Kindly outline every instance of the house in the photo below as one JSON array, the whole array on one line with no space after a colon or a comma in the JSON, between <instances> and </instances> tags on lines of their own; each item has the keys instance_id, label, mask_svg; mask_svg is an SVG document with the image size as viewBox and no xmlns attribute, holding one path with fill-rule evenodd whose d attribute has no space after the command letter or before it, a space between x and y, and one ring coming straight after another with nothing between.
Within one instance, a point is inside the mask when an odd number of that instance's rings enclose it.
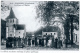
<instances>
[{"instance_id":1,"label":"house","mask_svg":"<svg viewBox=\"0 0 80 53\"><path fill-rule=\"evenodd\" d=\"M54 40L55 38L59 38L63 39L63 35L61 35L61 31L59 27L55 26L48 26L44 28L43 28L42 32L42 36L45 37L47 36L52 37L54 36Z\"/></svg>"},{"instance_id":2,"label":"house","mask_svg":"<svg viewBox=\"0 0 80 53\"><path fill-rule=\"evenodd\" d=\"M18 24L18 20L15 15L12 9L13 8L11 8L9 16L6 18L6 38L11 37L19 37L19 35L21 39L22 38L26 36L26 34L25 25L23 24Z\"/></svg>"},{"instance_id":3,"label":"house","mask_svg":"<svg viewBox=\"0 0 80 53\"><path fill-rule=\"evenodd\" d=\"M14 27L15 29L15 37L19 37L19 35L21 39L22 38L26 36L26 32L25 25L23 24L18 24Z\"/></svg>"}]
</instances>

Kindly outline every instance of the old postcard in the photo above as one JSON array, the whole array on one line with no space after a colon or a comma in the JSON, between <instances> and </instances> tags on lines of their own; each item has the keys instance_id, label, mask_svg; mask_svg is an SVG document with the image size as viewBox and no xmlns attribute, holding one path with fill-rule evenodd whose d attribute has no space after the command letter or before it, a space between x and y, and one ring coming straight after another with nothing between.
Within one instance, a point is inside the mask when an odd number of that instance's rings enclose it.
<instances>
[{"instance_id":1,"label":"old postcard","mask_svg":"<svg viewBox=\"0 0 80 53\"><path fill-rule=\"evenodd\" d=\"M46 50L50 51L51 50L53 51L58 50L56 51L61 50L71 50L75 51L73 50L79 51L79 1L20 1L16 0L14 1L1 1L1 50L38 50L36 51L41 50Z\"/></svg>"}]
</instances>

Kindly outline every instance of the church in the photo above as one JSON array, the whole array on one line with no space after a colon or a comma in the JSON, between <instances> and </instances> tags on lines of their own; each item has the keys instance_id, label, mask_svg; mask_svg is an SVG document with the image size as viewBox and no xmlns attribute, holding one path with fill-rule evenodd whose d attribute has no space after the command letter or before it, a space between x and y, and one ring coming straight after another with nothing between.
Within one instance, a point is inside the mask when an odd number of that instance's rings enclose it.
<instances>
[{"instance_id":1,"label":"church","mask_svg":"<svg viewBox=\"0 0 80 53\"><path fill-rule=\"evenodd\" d=\"M6 38L11 37L17 37L18 39L18 37L22 38L26 36L26 32L25 25L24 24L20 24L19 25L18 20L15 15L12 8L11 8L9 16L6 18Z\"/></svg>"}]
</instances>

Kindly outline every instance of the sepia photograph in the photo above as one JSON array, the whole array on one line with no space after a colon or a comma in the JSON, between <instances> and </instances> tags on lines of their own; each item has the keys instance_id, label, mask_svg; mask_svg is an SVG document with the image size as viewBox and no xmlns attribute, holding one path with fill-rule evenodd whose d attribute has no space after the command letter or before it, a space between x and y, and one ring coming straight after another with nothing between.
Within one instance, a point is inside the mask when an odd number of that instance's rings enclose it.
<instances>
[{"instance_id":1,"label":"sepia photograph","mask_svg":"<svg viewBox=\"0 0 80 53\"><path fill-rule=\"evenodd\" d=\"M79 1L19 1L15 0L17 1L1 1L1 50L79 50Z\"/></svg>"}]
</instances>

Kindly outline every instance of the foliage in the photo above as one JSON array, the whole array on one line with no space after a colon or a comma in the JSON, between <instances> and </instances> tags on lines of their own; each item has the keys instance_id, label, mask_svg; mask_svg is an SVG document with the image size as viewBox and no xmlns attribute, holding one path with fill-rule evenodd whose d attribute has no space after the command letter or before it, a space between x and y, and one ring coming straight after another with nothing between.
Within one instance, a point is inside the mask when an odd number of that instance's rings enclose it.
<instances>
[{"instance_id":1,"label":"foliage","mask_svg":"<svg viewBox=\"0 0 80 53\"><path fill-rule=\"evenodd\" d=\"M49 1L45 2L45 1L41 3L40 2L37 8L38 11L37 12L38 17L36 18L41 18L41 21L46 25L51 25L49 24L53 22L54 25L54 21L51 22L51 20L55 18L57 16L61 19L63 20L61 20L64 26L64 27L66 38L69 38L70 34L71 33L71 40L73 44L73 31L74 27L73 23L78 23L79 26L79 2L77 1ZM75 28L76 28L76 27L75 26ZM70 32L70 31L71 31L71 32Z\"/></svg>"}]
</instances>

